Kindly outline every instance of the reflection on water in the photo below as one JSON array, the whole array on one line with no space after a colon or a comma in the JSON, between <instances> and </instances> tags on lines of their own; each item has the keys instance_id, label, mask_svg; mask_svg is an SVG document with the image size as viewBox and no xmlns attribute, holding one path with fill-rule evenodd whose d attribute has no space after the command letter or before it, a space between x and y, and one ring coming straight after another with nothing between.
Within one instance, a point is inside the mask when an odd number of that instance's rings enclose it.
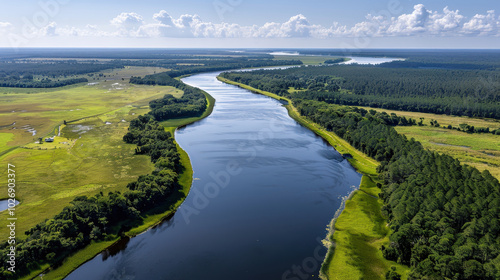
<instances>
[{"instance_id":1,"label":"reflection on water","mask_svg":"<svg viewBox=\"0 0 500 280\"><path fill-rule=\"evenodd\" d=\"M325 237L327 226L342 201L360 181L360 176L340 154L319 137L290 118L280 102L216 80L217 73L207 73L184 78L185 83L204 89L217 100L212 115L203 120L180 129L176 133L176 140L189 154L193 167L195 180L189 195L173 217L156 228L117 245L118 250L109 250L104 257L96 257L69 275L66 279L216 279L220 280L289 279L316 279L321 261L314 257L314 269L303 267L304 261L318 255L320 260L326 251L317 240ZM291 270L296 266L302 270L302 277Z\"/></svg>"}]
</instances>

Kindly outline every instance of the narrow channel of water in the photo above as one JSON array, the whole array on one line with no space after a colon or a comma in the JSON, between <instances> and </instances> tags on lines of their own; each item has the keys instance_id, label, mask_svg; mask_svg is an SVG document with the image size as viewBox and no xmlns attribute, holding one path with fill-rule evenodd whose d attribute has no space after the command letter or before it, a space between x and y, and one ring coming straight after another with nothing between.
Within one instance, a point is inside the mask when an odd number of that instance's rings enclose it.
<instances>
[{"instance_id":1,"label":"narrow channel of water","mask_svg":"<svg viewBox=\"0 0 500 280\"><path fill-rule=\"evenodd\" d=\"M326 236L326 227L341 204L342 197L347 196L360 182L361 175L354 170L345 159L322 139L290 118L285 108L277 101L216 80L217 73L204 73L182 79L185 83L205 90L217 100L213 113L208 118L178 130L176 134L177 141L188 153L192 161L195 179L190 194L175 215L159 226L122 243L94 258L69 275L66 279L176 279L259 280L274 279L315 279L326 250L319 241Z\"/></svg>"},{"instance_id":2,"label":"narrow channel of water","mask_svg":"<svg viewBox=\"0 0 500 280\"><path fill-rule=\"evenodd\" d=\"M12 200L7 199L3 200L0 200L0 212L8 209L10 205L10 207L11 207L15 206L19 204L19 201L15 200Z\"/></svg>"}]
</instances>

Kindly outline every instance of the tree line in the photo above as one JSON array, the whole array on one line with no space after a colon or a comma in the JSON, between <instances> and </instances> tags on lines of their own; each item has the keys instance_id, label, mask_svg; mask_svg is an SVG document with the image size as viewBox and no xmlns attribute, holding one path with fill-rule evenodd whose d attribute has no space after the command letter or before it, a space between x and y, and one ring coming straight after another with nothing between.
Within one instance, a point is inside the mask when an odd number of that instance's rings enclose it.
<instances>
[{"instance_id":1,"label":"tree line","mask_svg":"<svg viewBox=\"0 0 500 280\"><path fill-rule=\"evenodd\" d=\"M88 78L71 78L71 76L87 74L90 77L94 73L105 70L114 69L121 69L127 66L158 67L169 69L169 77L177 77L195 73L254 67L261 67L281 65L298 65L303 63L297 60L283 61L278 61L272 60L272 57L267 55L258 56L250 55L231 57L227 56L212 56L210 57L198 55L163 55L164 59L147 59L141 60L119 59L106 61L92 60L76 61L78 60L40 60L40 61L24 59L25 60L14 60L0 61L0 87L39 88L48 88L57 87L84 82L88 82Z\"/></svg>"},{"instance_id":2,"label":"tree line","mask_svg":"<svg viewBox=\"0 0 500 280\"><path fill-rule=\"evenodd\" d=\"M342 106L317 100L317 96L311 96L308 91L289 95L300 114L319 124L343 138L356 148L381 163L377 170L383 180L381 197L384 201L383 212L388 219L391 230L390 244L381 248L385 258L410 266L411 271L408 279L500 279L500 270L500 183L487 171L480 172L475 168L462 164L454 158L424 149L421 143L399 134L392 126L397 120L394 116L354 107ZM247 73L230 73L222 76L233 78L241 76L248 78ZM255 76L257 81L266 76L261 73ZM393 277L398 277L394 271L387 274ZM294 79L286 79L286 84Z\"/></svg>"},{"instance_id":3,"label":"tree line","mask_svg":"<svg viewBox=\"0 0 500 280\"><path fill-rule=\"evenodd\" d=\"M111 239L127 230L130 224L141 220L143 215L149 210L165 202L168 197L179 191L180 187L178 182L179 174L184 168L180 162L180 157L172 135L168 132L158 123L157 118L164 121L165 115L156 116L155 110L167 110L171 107L178 108L170 111L170 118L186 116L186 112L190 112L189 116L201 115L204 111L192 110L193 104L206 104L205 95L199 94L199 90L187 90L191 88L173 79L177 83L171 83L181 89L186 89L182 98L187 102L172 102L172 97L168 95L160 100L151 100L152 111L131 121L128 131L122 139L127 143L138 145L135 153L148 155L155 166L155 170L151 174L139 176L137 180L128 184L126 192L118 192L100 193L91 197L83 196L77 197L57 215L39 224L25 232L27 238L23 240L16 239L16 274L7 271L8 252L11 245L7 242L0 244L0 260L3 264L0 268L1 279L17 279L21 276L39 268L45 264L56 265L76 251L83 248L92 242Z\"/></svg>"},{"instance_id":4,"label":"tree line","mask_svg":"<svg viewBox=\"0 0 500 280\"><path fill-rule=\"evenodd\" d=\"M314 96L317 100L335 104L358 106L366 106L386 109L476 117L484 117L500 119L500 86L497 82L500 78L500 71L464 70L389 68L379 66L335 65L334 66L289 68L285 70L266 70L241 73L224 73L223 77L236 81L241 82L260 89L273 92L283 96L303 95Z\"/></svg>"}]
</instances>

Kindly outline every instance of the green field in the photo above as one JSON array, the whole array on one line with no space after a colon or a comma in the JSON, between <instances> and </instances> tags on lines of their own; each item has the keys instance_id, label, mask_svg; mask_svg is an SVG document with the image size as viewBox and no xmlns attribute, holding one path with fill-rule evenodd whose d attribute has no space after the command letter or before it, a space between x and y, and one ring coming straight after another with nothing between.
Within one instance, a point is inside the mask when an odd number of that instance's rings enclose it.
<instances>
[{"instance_id":1,"label":"green field","mask_svg":"<svg viewBox=\"0 0 500 280\"><path fill-rule=\"evenodd\" d=\"M141 106L147 105L149 101L163 96L168 93L172 94L178 97L183 93L172 87L132 85L118 73L105 80L92 82L87 85L73 86L56 90L43 91L35 94L21 93L0 94L0 133L6 133L13 134L14 140L7 142L7 147L14 147L36 141L39 137L43 137L53 132L54 128L66 121L70 121L106 113L128 105ZM125 72L124 76L130 76L132 72L136 76L146 75L151 71L147 68L142 73L139 67L120 70ZM2 144L0 151L7 148ZM32 134L32 129L36 130L36 135ZM117 80L112 80L113 76Z\"/></svg>"},{"instance_id":2,"label":"green field","mask_svg":"<svg viewBox=\"0 0 500 280\"><path fill-rule=\"evenodd\" d=\"M121 81L123 75L147 75L151 70L135 67L122 70L114 75L118 80L103 81L91 86L87 85L31 94L23 93L15 93L0 95L0 116L2 125L16 123L12 126L1 126L0 133L0 164L5 166L9 163L16 166L17 184L16 198L21 202L16 208L16 215L20 217L17 229L18 237L23 238L24 231L61 211L77 195L91 195L101 192L124 190L127 184L141 175L150 173L153 168L148 156L135 156L135 145L127 145L121 140L128 128L128 122L139 115L148 112L147 105L149 101L169 93L179 97L183 93L172 87L153 87L130 85L127 80ZM54 143L37 144L38 138L57 134L61 126L61 135L55 137ZM5 241L8 229L0 228L0 241ZM0 169L0 177L6 178L6 169ZM0 212L0 220L7 217L7 212ZM28 127L37 131L36 135L26 131ZM70 121L80 119L63 126L63 120Z\"/></svg>"},{"instance_id":3,"label":"green field","mask_svg":"<svg viewBox=\"0 0 500 280\"><path fill-rule=\"evenodd\" d=\"M488 127L492 130L500 128L500 121L492 119L478 119L474 118L442 115L412 112L397 111L374 108L362 107L366 109L373 109L389 113L395 113L399 116L404 116L413 118L418 121L423 117L425 126L399 126L395 127L398 132L405 135L409 138L413 138L422 143L425 148L434 151L447 154L458 159L461 163L470 165L475 167L481 171L487 170L500 181L500 136L489 133L467 133L459 131L442 128L442 126L446 126L451 125L456 127L463 122L476 127ZM433 127L429 124L432 119L437 120L441 127Z\"/></svg>"},{"instance_id":4,"label":"green field","mask_svg":"<svg viewBox=\"0 0 500 280\"><path fill-rule=\"evenodd\" d=\"M382 201L378 196L380 189L376 187L374 180L377 180L378 175L376 169L378 162L357 150L344 140L333 133L326 130L317 124L300 115L289 99L284 98L269 92L259 90L243 84L234 82L221 77L216 77L221 81L247 89L255 93L262 94L280 100L287 100L289 105L285 105L291 117L323 138L338 151L343 154L348 153L353 155L349 162L359 172L363 174L360 189L352 193L351 197L346 202L345 209L338 218L332 220L329 233L325 241L328 251L320 272L321 279L385 279L385 274L392 266L396 267L398 272L406 279L409 268L383 258L380 247L389 243L390 230L387 225L387 221L381 214Z\"/></svg>"}]
</instances>

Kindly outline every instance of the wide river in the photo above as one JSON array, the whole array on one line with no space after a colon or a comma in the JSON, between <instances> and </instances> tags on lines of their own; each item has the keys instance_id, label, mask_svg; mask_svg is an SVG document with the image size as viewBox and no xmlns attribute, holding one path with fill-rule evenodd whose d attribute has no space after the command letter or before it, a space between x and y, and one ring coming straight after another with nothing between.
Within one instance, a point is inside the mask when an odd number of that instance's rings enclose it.
<instances>
[{"instance_id":1,"label":"wide river","mask_svg":"<svg viewBox=\"0 0 500 280\"><path fill-rule=\"evenodd\" d=\"M175 215L164 223L138 236L124 242L117 248L105 251L76 270L66 278L71 280L148 279L196 280L203 279L231 280L258 279L316 279L326 250L320 241L327 235L326 228L343 200L360 182L361 177L340 154L319 137L289 117L286 110L278 101L216 80L217 73L200 74L182 79L185 83L205 90L217 100L212 114L205 119L178 130L176 134L177 141L188 153L192 162L195 179L190 193Z\"/></svg>"}]
</instances>

